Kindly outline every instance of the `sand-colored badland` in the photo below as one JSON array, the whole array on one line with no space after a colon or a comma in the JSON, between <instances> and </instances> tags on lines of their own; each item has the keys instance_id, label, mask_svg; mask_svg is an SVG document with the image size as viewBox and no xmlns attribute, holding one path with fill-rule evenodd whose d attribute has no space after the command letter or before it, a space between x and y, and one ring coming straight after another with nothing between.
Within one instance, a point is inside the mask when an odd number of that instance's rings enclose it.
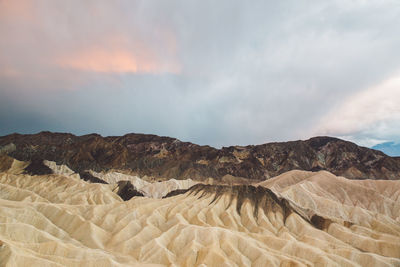
<instances>
[{"instance_id":1,"label":"sand-colored badland","mask_svg":"<svg viewBox=\"0 0 400 267\"><path fill-rule=\"evenodd\" d=\"M113 190L112 185L88 183L71 174L63 174L61 170L58 174L39 176L22 175L23 163L14 161L0 173L0 266L227 266L400 266L400 181L349 180L324 171L318 172L292 171L253 186L222 186L197 184L186 192L169 198L136 197L124 202ZM157 185L142 181L142 186L151 195L158 197L165 194L165 184L157 194Z\"/></svg>"}]
</instances>

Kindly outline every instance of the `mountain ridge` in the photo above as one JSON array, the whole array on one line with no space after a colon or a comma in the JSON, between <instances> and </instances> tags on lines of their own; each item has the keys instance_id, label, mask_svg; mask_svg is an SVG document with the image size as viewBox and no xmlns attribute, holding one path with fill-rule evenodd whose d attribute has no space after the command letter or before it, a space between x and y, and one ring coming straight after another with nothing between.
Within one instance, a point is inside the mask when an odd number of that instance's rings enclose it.
<instances>
[{"instance_id":1,"label":"mountain ridge","mask_svg":"<svg viewBox=\"0 0 400 267\"><path fill-rule=\"evenodd\" d=\"M310 171L326 170L351 179L400 179L400 158L391 157L380 151L359 146L353 143L333 137L323 136L315 137L305 140L267 143L259 145L235 146L223 147L219 149L209 146L203 146L187 142L183 142L175 138L146 134L138 134L132 133L121 136L110 136L104 137L98 134L92 134L77 136L70 133L54 133L46 131L35 134L13 134L0 137L0 151L22 161L45 160L54 161L58 164L64 164L79 173L87 170L104 171L115 169L122 170L142 176L158 178L194 179L203 180L211 177L219 179L227 175L249 179L264 180L294 169Z\"/></svg>"}]
</instances>

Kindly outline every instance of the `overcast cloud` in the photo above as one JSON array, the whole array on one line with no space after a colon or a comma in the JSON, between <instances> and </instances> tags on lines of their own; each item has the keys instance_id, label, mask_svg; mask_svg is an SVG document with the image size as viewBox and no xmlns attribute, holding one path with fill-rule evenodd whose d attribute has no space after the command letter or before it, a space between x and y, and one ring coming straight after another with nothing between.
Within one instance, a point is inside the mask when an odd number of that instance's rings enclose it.
<instances>
[{"instance_id":1,"label":"overcast cloud","mask_svg":"<svg viewBox=\"0 0 400 267\"><path fill-rule=\"evenodd\" d=\"M308 138L317 135L337 136L368 146L385 141L400 141L400 5L399 1L219 1L152 1L122 1L0 0L0 135L15 132L30 133L46 130L83 134L95 132L105 135L121 135L131 132L151 133L176 137L185 141L216 146L255 144Z\"/></svg>"}]
</instances>

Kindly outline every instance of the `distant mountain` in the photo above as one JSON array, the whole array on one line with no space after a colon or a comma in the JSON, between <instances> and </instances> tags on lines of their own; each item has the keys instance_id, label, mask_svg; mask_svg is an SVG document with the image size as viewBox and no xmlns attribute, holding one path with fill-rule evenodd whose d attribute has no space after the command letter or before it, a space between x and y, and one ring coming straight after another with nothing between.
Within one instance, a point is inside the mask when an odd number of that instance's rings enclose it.
<instances>
[{"instance_id":1,"label":"distant mountain","mask_svg":"<svg viewBox=\"0 0 400 267\"><path fill-rule=\"evenodd\" d=\"M400 156L400 143L390 142L386 142L374 146L371 148L378 150L379 150L390 156Z\"/></svg>"},{"instance_id":2,"label":"distant mountain","mask_svg":"<svg viewBox=\"0 0 400 267\"><path fill-rule=\"evenodd\" d=\"M0 137L0 153L5 153L14 158L25 161L40 160L47 160L66 165L76 172L80 173L86 170L103 171L114 169L120 170L141 176L148 176L156 178L196 179L203 180L210 177L220 179L228 176L241 177L249 179L265 180L272 177L294 169L312 171L325 170L352 179L400 179L400 158L394 158L376 150L358 146L350 142L330 137L316 137L303 141L295 141L244 146L232 146L219 149L208 146L201 146L187 142L182 142L174 138L142 134L129 134L122 136L115 136L103 137L97 134L78 136L67 133L42 132L37 134L27 135L16 134Z\"/></svg>"}]
</instances>

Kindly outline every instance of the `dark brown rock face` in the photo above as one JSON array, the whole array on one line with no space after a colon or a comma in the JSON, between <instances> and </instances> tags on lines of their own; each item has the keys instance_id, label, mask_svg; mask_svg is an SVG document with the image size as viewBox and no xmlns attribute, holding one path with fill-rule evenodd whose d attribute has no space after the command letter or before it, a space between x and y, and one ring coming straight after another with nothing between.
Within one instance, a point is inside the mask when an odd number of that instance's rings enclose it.
<instances>
[{"instance_id":1,"label":"dark brown rock face","mask_svg":"<svg viewBox=\"0 0 400 267\"><path fill-rule=\"evenodd\" d=\"M26 161L36 158L54 161L58 164L65 164L75 171L80 172L90 169L97 171L112 169L122 169L131 171L141 176L146 175L154 177L204 179L209 177L220 178L226 175L262 180L272 177L293 169L306 170L328 170L336 175L340 175L353 179L400 179L400 159L390 157L379 151L358 146L353 143L330 137L317 137L304 141L296 141L258 145L224 147L220 149L183 142L173 138L141 134L128 134L124 136L115 136L105 137L95 134L80 136L63 133L42 132L37 134L29 135L12 134L0 138L0 149L6 146L10 147L15 145L15 149L9 150L8 155L17 159Z\"/></svg>"},{"instance_id":2,"label":"dark brown rock face","mask_svg":"<svg viewBox=\"0 0 400 267\"><path fill-rule=\"evenodd\" d=\"M14 159L6 155L2 154L0 154L0 172L7 171L10 167L11 169L12 164L14 160Z\"/></svg>"},{"instance_id":3,"label":"dark brown rock face","mask_svg":"<svg viewBox=\"0 0 400 267\"><path fill-rule=\"evenodd\" d=\"M171 192L165 198L187 193L192 194L201 198L206 196L213 195L213 199L209 204L216 202L225 194L229 196L230 200L226 209L232 204L234 199L236 199L236 210L240 216L241 212L241 208L245 201L249 201L253 207L253 215L258 218L258 208L260 207L264 209L265 215L270 211L275 212L279 211L284 217L284 221L293 210L285 199L279 199L274 192L269 189L260 186L256 187L251 185L236 185L232 186L222 185L217 185L197 184L186 190L176 190Z\"/></svg>"},{"instance_id":4,"label":"dark brown rock face","mask_svg":"<svg viewBox=\"0 0 400 267\"><path fill-rule=\"evenodd\" d=\"M50 168L43 163L43 160L37 158L33 158L30 163L25 169L25 173L29 174L30 175L41 175L52 174L53 172Z\"/></svg>"},{"instance_id":5,"label":"dark brown rock face","mask_svg":"<svg viewBox=\"0 0 400 267\"><path fill-rule=\"evenodd\" d=\"M96 177L95 177L92 175L87 171L84 171L79 173L81 179L83 179L85 181L92 183L99 183L106 184L108 183L104 181Z\"/></svg>"},{"instance_id":6,"label":"dark brown rock face","mask_svg":"<svg viewBox=\"0 0 400 267\"><path fill-rule=\"evenodd\" d=\"M217 185L197 184L186 190L176 190L169 193L165 198L187 193L192 194L201 198L205 196L212 195L214 196L213 200L208 204L211 204L217 201L225 194L229 196L230 200L227 208L231 205L234 199L236 199L236 210L240 216L242 206L247 199L253 207L253 213L255 217L258 217L258 209L259 207L263 208L266 214L270 211L276 212L279 210L284 216L284 220L286 220L287 216L293 211L285 199L278 199L274 192L269 189L260 186L256 187L251 185L236 185L232 186L222 185Z\"/></svg>"},{"instance_id":7,"label":"dark brown rock face","mask_svg":"<svg viewBox=\"0 0 400 267\"><path fill-rule=\"evenodd\" d=\"M141 192L137 191L135 187L132 185L130 181L119 181L118 184L118 189L117 194L125 201L129 200L133 197L138 196L142 197L144 196Z\"/></svg>"}]
</instances>

